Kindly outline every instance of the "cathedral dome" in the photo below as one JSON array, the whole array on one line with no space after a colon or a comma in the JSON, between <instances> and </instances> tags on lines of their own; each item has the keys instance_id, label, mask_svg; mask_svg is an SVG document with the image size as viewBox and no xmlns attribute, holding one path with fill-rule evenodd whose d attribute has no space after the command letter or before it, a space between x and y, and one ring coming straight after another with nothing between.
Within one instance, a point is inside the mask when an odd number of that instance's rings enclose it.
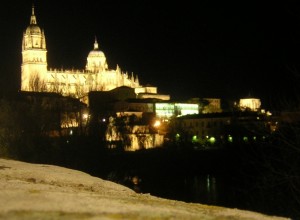
<instances>
[{"instance_id":1,"label":"cathedral dome","mask_svg":"<svg viewBox=\"0 0 300 220\"><path fill-rule=\"evenodd\" d=\"M99 46L97 41L95 38L94 49L89 52L88 57L91 58L101 58L105 57L104 52L103 53L100 49L99 51Z\"/></svg>"},{"instance_id":2,"label":"cathedral dome","mask_svg":"<svg viewBox=\"0 0 300 220\"><path fill-rule=\"evenodd\" d=\"M90 50L88 57L98 58L97 57L99 58L104 57L105 57L104 53L102 51L98 50L92 50L91 52Z\"/></svg>"},{"instance_id":3,"label":"cathedral dome","mask_svg":"<svg viewBox=\"0 0 300 220\"><path fill-rule=\"evenodd\" d=\"M94 49L90 51L88 55L87 60L86 70L93 72L97 72L105 70L108 68L105 55L100 49L99 51L99 46L96 39L95 38Z\"/></svg>"},{"instance_id":4,"label":"cathedral dome","mask_svg":"<svg viewBox=\"0 0 300 220\"><path fill-rule=\"evenodd\" d=\"M35 34L41 34L41 30L39 26L35 24L30 24L27 28L26 30L26 34L30 34L28 35Z\"/></svg>"}]
</instances>

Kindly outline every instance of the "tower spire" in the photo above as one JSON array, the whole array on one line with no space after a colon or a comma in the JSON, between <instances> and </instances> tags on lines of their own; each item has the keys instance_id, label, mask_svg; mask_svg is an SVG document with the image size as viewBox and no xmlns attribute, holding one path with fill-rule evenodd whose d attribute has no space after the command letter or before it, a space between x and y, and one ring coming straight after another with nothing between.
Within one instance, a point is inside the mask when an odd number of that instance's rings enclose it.
<instances>
[{"instance_id":1,"label":"tower spire","mask_svg":"<svg viewBox=\"0 0 300 220\"><path fill-rule=\"evenodd\" d=\"M99 48L98 42L97 41L97 37L95 36L94 49L94 50L98 50Z\"/></svg>"},{"instance_id":2,"label":"tower spire","mask_svg":"<svg viewBox=\"0 0 300 220\"><path fill-rule=\"evenodd\" d=\"M36 17L34 13L34 5L32 5L32 13L30 21L30 24L37 24Z\"/></svg>"}]
</instances>

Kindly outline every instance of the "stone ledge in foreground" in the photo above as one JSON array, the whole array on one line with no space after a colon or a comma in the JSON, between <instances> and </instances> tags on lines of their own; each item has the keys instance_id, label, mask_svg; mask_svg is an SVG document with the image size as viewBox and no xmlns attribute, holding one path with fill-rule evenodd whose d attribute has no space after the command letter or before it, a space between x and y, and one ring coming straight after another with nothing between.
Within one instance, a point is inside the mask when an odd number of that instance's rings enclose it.
<instances>
[{"instance_id":1,"label":"stone ledge in foreground","mask_svg":"<svg viewBox=\"0 0 300 220\"><path fill-rule=\"evenodd\" d=\"M83 172L56 166L43 164L33 164L12 160L0 159L0 205L0 219L16 219L29 220L41 219L45 220L62 219L68 219L72 220L83 219L156 219L156 220L173 219L229 220L286 220L287 218L266 215L250 211L176 201L159 198L148 194L137 194L132 190L124 186L92 176Z\"/></svg>"}]
</instances>

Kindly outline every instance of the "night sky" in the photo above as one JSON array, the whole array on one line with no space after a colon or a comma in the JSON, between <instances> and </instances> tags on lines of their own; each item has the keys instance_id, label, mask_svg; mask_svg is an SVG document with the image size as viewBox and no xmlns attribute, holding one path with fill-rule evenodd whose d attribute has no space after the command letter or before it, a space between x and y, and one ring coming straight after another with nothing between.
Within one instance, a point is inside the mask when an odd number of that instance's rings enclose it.
<instances>
[{"instance_id":1,"label":"night sky","mask_svg":"<svg viewBox=\"0 0 300 220\"><path fill-rule=\"evenodd\" d=\"M115 69L118 64L122 70L131 73L137 74L142 85L150 84L158 87L158 93L170 94L172 98L210 97L225 100L236 100L249 96L261 98L263 106L275 101L284 96L292 94L299 84L300 66L300 10L295 1L280 1L264 3L260 1L241 1L221 3L217 1L178 1L167 4L163 1L134 0L130 1L103 0L67 1L46 0L34 1L21 0L23 1L5 1L1 6L0 22L1 28L0 40L1 44L0 57L0 66L1 92L14 91L19 90L20 80L21 52L22 34L29 24L32 6L34 2L38 25L45 31L48 54L48 67L70 69L68 68L84 69L89 51L93 49L94 40L96 35L101 50L106 54L109 68Z\"/></svg>"}]
</instances>

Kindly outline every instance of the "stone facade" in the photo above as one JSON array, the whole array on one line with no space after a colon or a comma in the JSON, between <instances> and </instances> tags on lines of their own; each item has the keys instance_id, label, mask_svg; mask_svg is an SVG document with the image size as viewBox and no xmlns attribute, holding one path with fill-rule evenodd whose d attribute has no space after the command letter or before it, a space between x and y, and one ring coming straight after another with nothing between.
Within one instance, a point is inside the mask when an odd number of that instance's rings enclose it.
<instances>
[{"instance_id":1,"label":"stone facade","mask_svg":"<svg viewBox=\"0 0 300 220\"><path fill-rule=\"evenodd\" d=\"M96 38L94 44L94 48L89 52L85 69L79 70L65 70L52 68L48 69L47 58L46 38L43 30L38 26L35 14L34 7L32 7L32 12L29 25L23 33L22 50L21 83L21 91L48 92L56 92L66 96L70 96L78 98L83 96L92 91L108 91L118 87L125 86L135 89L135 94L146 93L157 94L157 89L156 87L144 87L139 84L138 77L123 71L118 65L115 69L109 69L107 63L105 54L99 49L99 45Z\"/></svg>"}]
</instances>

